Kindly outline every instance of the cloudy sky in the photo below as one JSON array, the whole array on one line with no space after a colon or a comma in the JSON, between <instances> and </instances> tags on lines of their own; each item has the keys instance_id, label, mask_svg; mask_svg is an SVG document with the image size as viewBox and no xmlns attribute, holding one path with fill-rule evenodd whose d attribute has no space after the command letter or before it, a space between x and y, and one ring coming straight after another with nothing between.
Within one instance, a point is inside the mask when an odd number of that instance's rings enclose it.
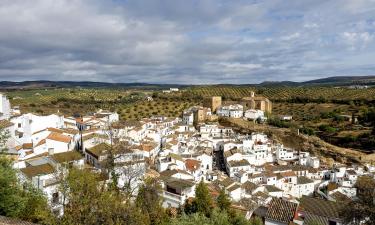
<instances>
[{"instance_id":1,"label":"cloudy sky","mask_svg":"<svg viewBox=\"0 0 375 225\"><path fill-rule=\"evenodd\" d=\"M164 83L200 84L213 83L258 83L264 81L274 81L287 80L300 81L330 76L347 75L375 75L375 0L194 0L14 0L0 0L0 80L18 81L27 80L55 80Z\"/></svg>"}]
</instances>

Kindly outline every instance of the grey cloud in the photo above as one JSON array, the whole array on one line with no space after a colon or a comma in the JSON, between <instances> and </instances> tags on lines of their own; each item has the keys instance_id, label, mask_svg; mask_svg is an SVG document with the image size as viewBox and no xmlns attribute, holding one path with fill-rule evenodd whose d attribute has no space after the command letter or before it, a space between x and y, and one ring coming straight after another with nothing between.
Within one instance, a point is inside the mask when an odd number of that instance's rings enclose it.
<instances>
[{"instance_id":1,"label":"grey cloud","mask_svg":"<svg viewBox=\"0 0 375 225\"><path fill-rule=\"evenodd\" d=\"M253 1L195 0L191 1L173 0L116 0L110 1L88 0L63 0L59 1L45 0L26 1L16 0L2 0L0 4L0 80L80 80L122 82L184 83L255 83L270 80L304 80L331 75L361 75L371 73L374 68L369 61L375 50L375 3L371 0L345 0L345 4L338 0L327 1L323 0L292 0L287 3L281 0Z\"/></svg>"}]
</instances>

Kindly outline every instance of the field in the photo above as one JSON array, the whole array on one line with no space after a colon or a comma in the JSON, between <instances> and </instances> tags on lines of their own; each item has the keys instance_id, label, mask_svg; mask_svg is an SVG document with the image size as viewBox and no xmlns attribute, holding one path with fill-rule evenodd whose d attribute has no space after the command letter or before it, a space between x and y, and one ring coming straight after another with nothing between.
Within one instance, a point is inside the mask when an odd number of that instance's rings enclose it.
<instances>
[{"instance_id":1,"label":"field","mask_svg":"<svg viewBox=\"0 0 375 225\"><path fill-rule=\"evenodd\" d=\"M281 100L289 100L295 98L300 98L317 99L322 98L328 100L375 100L375 89L374 87L366 89L351 89L344 87L337 88L331 87L267 87L245 86L228 86L221 85L217 86L206 86L194 87L186 89L186 91L193 95L206 96L212 96L219 95L229 99L238 99L246 96L250 96L250 92L253 91L260 95L264 96L274 101Z\"/></svg>"},{"instance_id":2,"label":"field","mask_svg":"<svg viewBox=\"0 0 375 225\"><path fill-rule=\"evenodd\" d=\"M50 89L28 90L11 91L6 93L10 99L13 106L19 106L22 112L32 112L43 115L60 112L68 116L75 114L86 114L101 109L106 109L118 112L123 120L134 120L155 115L176 116L180 116L183 110L191 106L200 103L193 100L183 101L178 98L173 98L165 97L159 98L155 97L154 101L146 101L147 96L152 96L153 92L147 90L129 89L95 89L61 88L59 89Z\"/></svg>"},{"instance_id":3,"label":"field","mask_svg":"<svg viewBox=\"0 0 375 225\"><path fill-rule=\"evenodd\" d=\"M375 88L363 89L334 88L328 87L267 87L227 86L221 85L219 86L195 86L184 89L180 92L172 94L164 94L159 91L154 91L138 89L119 89L97 88L66 88L10 91L6 93L10 97L12 105L19 106L22 111L27 112L33 112L41 114L55 113L58 111L65 114L86 113L100 108L105 109L115 110L120 113L123 119L135 119L157 114L164 114L168 116L180 116L182 110L195 104L201 104L203 97L218 95L223 96L223 100L237 100L245 96L249 96L251 91L255 91L259 95L267 97L273 101L273 112L278 115L285 114L292 115L296 121L310 120L324 112L329 112L333 110L338 110L342 113L349 113L353 111L359 112L370 104L374 104L375 100ZM147 96L154 96L154 101L149 102L145 100Z\"/></svg>"}]
</instances>

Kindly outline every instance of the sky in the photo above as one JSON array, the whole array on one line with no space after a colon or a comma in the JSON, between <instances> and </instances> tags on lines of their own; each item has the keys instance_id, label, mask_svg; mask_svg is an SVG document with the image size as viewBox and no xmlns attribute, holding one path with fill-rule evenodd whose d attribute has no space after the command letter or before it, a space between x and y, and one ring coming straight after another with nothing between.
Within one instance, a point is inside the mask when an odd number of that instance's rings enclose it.
<instances>
[{"instance_id":1,"label":"sky","mask_svg":"<svg viewBox=\"0 0 375 225\"><path fill-rule=\"evenodd\" d=\"M375 75L375 0L198 0L10 0L0 0L0 80L12 81L41 80L120 82L171 83L179 84L258 83L265 81L303 81L331 76L356 75Z\"/></svg>"}]
</instances>

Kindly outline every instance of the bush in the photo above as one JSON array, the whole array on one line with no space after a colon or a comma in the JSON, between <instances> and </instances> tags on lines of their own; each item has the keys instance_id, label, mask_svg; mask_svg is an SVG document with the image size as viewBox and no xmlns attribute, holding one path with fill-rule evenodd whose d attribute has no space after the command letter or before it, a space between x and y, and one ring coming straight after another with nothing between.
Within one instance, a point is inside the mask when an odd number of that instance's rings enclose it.
<instances>
[{"instance_id":1,"label":"bush","mask_svg":"<svg viewBox=\"0 0 375 225\"><path fill-rule=\"evenodd\" d=\"M319 128L319 130L324 132L333 133L337 131L337 129L328 125L324 124L325 125L320 125Z\"/></svg>"}]
</instances>

